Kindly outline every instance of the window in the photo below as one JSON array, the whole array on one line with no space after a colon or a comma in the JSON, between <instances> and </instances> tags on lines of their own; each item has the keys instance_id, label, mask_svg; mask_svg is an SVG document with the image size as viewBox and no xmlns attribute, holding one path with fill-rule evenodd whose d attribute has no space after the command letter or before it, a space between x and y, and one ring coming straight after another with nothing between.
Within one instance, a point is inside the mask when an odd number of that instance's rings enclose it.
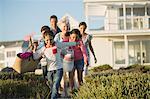
<instances>
[{"instance_id":1,"label":"window","mask_svg":"<svg viewBox=\"0 0 150 99\"><path fill-rule=\"evenodd\" d=\"M141 52L140 47L140 41L130 41L128 42L128 46L129 60L129 64L131 65L136 64L141 62L141 57L140 52L141 54L140 50Z\"/></svg>"},{"instance_id":2,"label":"window","mask_svg":"<svg viewBox=\"0 0 150 99\"><path fill-rule=\"evenodd\" d=\"M135 29L143 29L143 24L144 26L143 19L144 18L135 18L133 21L134 30Z\"/></svg>"},{"instance_id":3,"label":"window","mask_svg":"<svg viewBox=\"0 0 150 99\"><path fill-rule=\"evenodd\" d=\"M134 19L133 22L134 29L138 29L139 25L138 27L138 19Z\"/></svg>"},{"instance_id":4,"label":"window","mask_svg":"<svg viewBox=\"0 0 150 99\"><path fill-rule=\"evenodd\" d=\"M126 8L126 16L131 16L131 8Z\"/></svg>"},{"instance_id":5,"label":"window","mask_svg":"<svg viewBox=\"0 0 150 99\"><path fill-rule=\"evenodd\" d=\"M15 57L16 55L16 51L8 51L7 53L7 57Z\"/></svg>"},{"instance_id":6,"label":"window","mask_svg":"<svg viewBox=\"0 0 150 99\"><path fill-rule=\"evenodd\" d=\"M150 28L150 17L149 20L149 24L148 22L149 26L149 30Z\"/></svg>"},{"instance_id":7,"label":"window","mask_svg":"<svg viewBox=\"0 0 150 99\"><path fill-rule=\"evenodd\" d=\"M122 16L123 16L123 8L119 8L119 17L120 15L119 19L118 24L119 22L118 26L119 24L119 30L124 30L124 20ZM128 30L132 29L131 18L129 17L126 19L126 29ZM127 16L131 16L131 8L126 8L126 16Z\"/></svg>"},{"instance_id":8,"label":"window","mask_svg":"<svg viewBox=\"0 0 150 99\"><path fill-rule=\"evenodd\" d=\"M143 29L143 18L139 18L139 23L140 27L138 28Z\"/></svg>"},{"instance_id":9,"label":"window","mask_svg":"<svg viewBox=\"0 0 150 99\"><path fill-rule=\"evenodd\" d=\"M123 19L119 19L119 29L122 30L124 29L124 20Z\"/></svg>"},{"instance_id":10,"label":"window","mask_svg":"<svg viewBox=\"0 0 150 99\"><path fill-rule=\"evenodd\" d=\"M131 23L131 19L126 19L126 28L127 30L131 30L132 26Z\"/></svg>"},{"instance_id":11,"label":"window","mask_svg":"<svg viewBox=\"0 0 150 99\"><path fill-rule=\"evenodd\" d=\"M123 16L123 8L119 8L119 16Z\"/></svg>"},{"instance_id":12,"label":"window","mask_svg":"<svg viewBox=\"0 0 150 99\"><path fill-rule=\"evenodd\" d=\"M150 7L148 7L147 10L147 15L150 16Z\"/></svg>"},{"instance_id":13,"label":"window","mask_svg":"<svg viewBox=\"0 0 150 99\"><path fill-rule=\"evenodd\" d=\"M0 53L0 61L4 60L4 53Z\"/></svg>"},{"instance_id":14,"label":"window","mask_svg":"<svg viewBox=\"0 0 150 99\"><path fill-rule=\"evenodd\" d=\"M133 8L133 15L136 16L145 16L145 8L143 7L141 8Z\"/></svg>"},{"instance_id":15,"label":"window","mask_svg":"<svg viewBox=\"0 0 150 99\"><path fill-rule=\"evenodd\" d=\"M125 52L124 48L125 50L124 42L114 42L114 46L115 50L114 49L115 53L115 64L125 64Z\"/></svg>"},{"instance_id":16,"label":"window","mask_svg":"<svg viewBox=\"0 0 150 99\"><path fill-rule=\"evenodd\" d=\"M142 59L143 63L150 63L150 49L149 51L150 47L150 40L143 40L142 43Z\"/></svg>"},{"instance_id":17,"label":"window","mask_svg":"<svg viewBox=\"0 0 150 99\"><path fill-rule=\"evenodd\" d=\"M98 16L90 16L89 19L89 29L92 30L104 30L104 17Z\"/></svg>"}]
</instances>

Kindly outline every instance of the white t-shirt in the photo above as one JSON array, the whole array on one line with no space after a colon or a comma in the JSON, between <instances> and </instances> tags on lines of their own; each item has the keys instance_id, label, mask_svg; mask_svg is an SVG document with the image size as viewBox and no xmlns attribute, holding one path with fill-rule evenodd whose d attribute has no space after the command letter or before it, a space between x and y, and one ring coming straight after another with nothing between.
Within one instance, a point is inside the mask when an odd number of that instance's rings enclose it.
<instances>
[{"instance_id":1,"label":"white t-shirt","mask_svg":"<svg viewBox=\"0 0 150 99\"><path fill-rule=\"evenodd\" d=\"M59 69L63 68L63 66L61 56L61 50L66 47L73 46L77 45L76 44L76 42L58 42L54 44L56 45L50 48L46 48L45 46L43 47L39 50L34 53L33 56L37 58L42 57L40 56L45 55L47 63L47 67L48 71L56 70Z\"/></svg>"}]
</instances>

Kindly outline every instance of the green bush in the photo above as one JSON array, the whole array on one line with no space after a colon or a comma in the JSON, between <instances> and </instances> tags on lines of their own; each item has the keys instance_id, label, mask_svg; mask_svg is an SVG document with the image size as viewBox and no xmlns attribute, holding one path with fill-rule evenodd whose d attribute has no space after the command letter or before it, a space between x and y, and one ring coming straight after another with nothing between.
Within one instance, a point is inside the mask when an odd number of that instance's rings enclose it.
<instances>
[{"instance_id":1,"label":"green bush","mask_svg":"<svg viewBox=\"0 0 150 99\"><path fill-rule=\"evenodd\" d=\"M112 68L110 65L106 64L103 65L95 67L89 71L93 72L96 72L108 70L111 70Z\"/></svg>"},{"instance_id":2,"label":"green bush","mask_svg":"<svg viewBox=\"0 0 150 99\"><path fill-rule=\"evenodd\" d=\"M104 99L108 98L113 99L118 99L123 98L128 99L133 98L137 99L138 98L142 98L146 99L150 98L150 66L133 65L126 68L122 68L118 70L114 70L108 65L104 65L102 66L96 67L90 70L90 74L89 75L85 77L85 81L86 81L75 94L73 97L76 99L80 98L87 99L91 98L98 99Z\"/></svg>"},{"instance_id":3,"label":"green bush","mask_svg":"<svg viewBox=\"0 0 150 99\"><path fill-rule=\"evenodd\" d=\"M110 99L137 99L142 98L146 99L150 98L150 74L148 73L128 73L124 74L118 73L112 73L107 75L104 73L98 75L90 75L86 77L86 83L83 84L83 86L81 86L79 90L74 96L75 99Z\"/></svg>"},{"instance_id":4,"label":"green bush","mask_svg":"<svg viewBox=\"0 0 150 99\"><path fill-rule=\"evenodd\" d=\"M21 74L13 73L0 73L0 79L1 77L0 84L0 95L1 99L14 98L37 98L39 99L47 97L48 93L49 93L49 89L45 82L44 78L41 76L34 75L33 73L28 73L20 75Z\"/></svg>"},{"instance_id":5,"label":"green bush","mask_svg":"<svg viewBox=\"0 0 150 99\"><path fill-rule=\"evenodd\" d=\"M136 65L132 65L126 68L120 68L119 71L122 72L142 72L143 73L150 72L150 66L148 65L138 65L134 64Z\"/></svg>"}]
</instances>

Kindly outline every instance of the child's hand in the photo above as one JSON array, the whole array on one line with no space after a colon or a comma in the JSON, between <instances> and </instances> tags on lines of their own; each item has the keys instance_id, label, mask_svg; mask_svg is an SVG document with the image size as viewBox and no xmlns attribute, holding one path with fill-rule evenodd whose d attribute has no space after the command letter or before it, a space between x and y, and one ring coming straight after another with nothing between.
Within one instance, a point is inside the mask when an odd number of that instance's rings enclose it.
<instances>
[{"instance_id":1,"label":"child's hand","mask_svg":"<svg viewBox=\"0 0 150 99\"><path fill-rule=\"evenodd\" d=\"M88 61L87 61L84 62L87 68L89 65Z\"/></svg>"}]
</instances>

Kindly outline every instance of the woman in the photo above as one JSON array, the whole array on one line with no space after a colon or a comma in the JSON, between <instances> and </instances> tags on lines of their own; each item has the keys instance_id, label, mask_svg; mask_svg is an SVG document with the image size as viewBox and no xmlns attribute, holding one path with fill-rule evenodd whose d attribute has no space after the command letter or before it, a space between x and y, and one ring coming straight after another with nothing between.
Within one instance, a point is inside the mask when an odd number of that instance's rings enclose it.
<instances>
[{"instance_id":1,"label":"woman","mask_svg":"<svg viewBox=\"0 0 150 99\"><path fill-rule=\"evenodd\" d=\"M85 31L87 27L86 23L85 22L81 22L79 25L79 29L82 36L82 40L86 48L87 54L89 58L88 59L90 59L90 51L91 51L94 57L95 64L96 62L97 64L97 59L95 55L94 50L91 43L92 38L93 37L85 32ZM84 71L84 76L88 74L87 73L88 66L85 66ZM89 62L91 60L87 61Z\"/></svg>"}]
</instances>

